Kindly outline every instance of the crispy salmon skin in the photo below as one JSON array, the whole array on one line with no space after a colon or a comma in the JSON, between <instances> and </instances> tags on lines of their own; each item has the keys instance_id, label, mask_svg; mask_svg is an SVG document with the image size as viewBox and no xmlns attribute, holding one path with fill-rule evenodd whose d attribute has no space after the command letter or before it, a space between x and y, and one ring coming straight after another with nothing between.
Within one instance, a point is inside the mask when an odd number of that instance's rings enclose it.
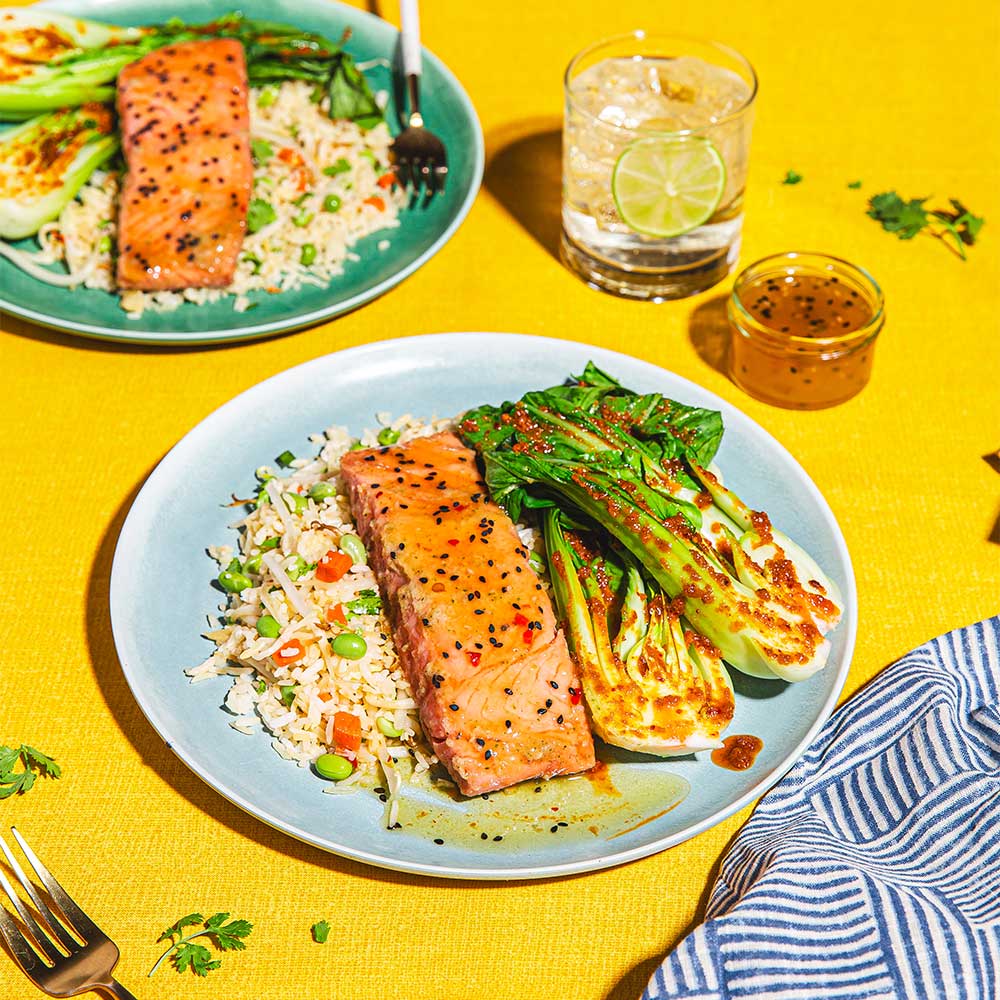
<instances>
[{"instance_id":1,"label":"crispy salmon skin","mask_svg":"<svg viewBox=\"0 0 1000 1000\"><path fill-rule=\"evenodd\" d=\"M342 459L341 472L355 520L387 599L401 662L418 704L422 727L434 750L464 795L484 794L524 781L583 771L595 765L594 748L580 694L580 682L545 589L528 563L528 554L508 516L488 499L474 456L452 433L441 433L387 448L350 452Z\"/></svg>"},{"instance_id":2,"label":"crispy salmon skin","mask_svg":"<svg viewBox=\"0 0 1000 1000\"><path fill-rule=\"evenodd\" d=\"M253 176L249 137L248 81L243 46L234 39L217 39L166 46L128 65L119 75L117 99L127 172L121 196L118 243L118 285L124 289L163 290L224 287L232 283L244 237Z\"/></svg>"}]
</instances>

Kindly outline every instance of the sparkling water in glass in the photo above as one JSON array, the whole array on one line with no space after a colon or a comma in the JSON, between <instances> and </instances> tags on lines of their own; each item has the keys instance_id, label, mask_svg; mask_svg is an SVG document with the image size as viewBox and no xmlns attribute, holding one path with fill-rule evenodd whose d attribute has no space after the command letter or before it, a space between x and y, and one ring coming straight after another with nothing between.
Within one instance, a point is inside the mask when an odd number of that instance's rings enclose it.
<instances>
[{"instance_id":1,"label":"sparkling water in glass","mask_svg":"<svg viewBox=\"0 0 1000 1000\"><path fill-rule=\"evenodd\" d=\"M569 268L595 287L627 297L656 301L687 296L712 287L732 270L738 258L756 78L752 67L738 52L715 43L638 31L596 43L574 57L566 71L563 148L562 259ZM616 196L621 190L613 179L617 163L640 142L646 155L672 157L692 147L709 158L716 186L707 197L695 182L694 197L709 198L699 209L671 204L671 199L685 199L692 192L665 180L658 205L670 216L675 209L694 223L671 235L662 235L663 228L630 225L622 216Z\"/></svg>"}]
</instances>

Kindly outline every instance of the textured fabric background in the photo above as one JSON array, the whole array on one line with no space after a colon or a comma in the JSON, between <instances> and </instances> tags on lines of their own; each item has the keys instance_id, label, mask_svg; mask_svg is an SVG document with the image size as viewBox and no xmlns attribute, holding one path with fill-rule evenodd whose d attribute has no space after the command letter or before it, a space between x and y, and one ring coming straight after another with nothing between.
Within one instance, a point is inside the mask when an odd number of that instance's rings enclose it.
<instances>
[{"instance_id":1,"label":"textured fabric background","mask_svg":"<svg viewBox=\"0 0 1000 1000\"><path fill-rule=\"evenodd\" d=\"M665 953L699 917L721 855L748 812L669 852L613 871L538 884L478 885L427 881L348 864L279 835L230 806L168 753L138 711L119 672L107 623L107 582L114 542L131 499L152 466L184 432L232 395L286 367L339 348L392 335L455 330L510 330L573 339L631 353L695 380L739 405L789 447L815 479L840 520L854 559L860 595L860 632L848 693L920 642L998 610L1000 477L982 457L1000 447L1000 97L996 73L1000 11L992 0L938 4L847 0L829 8L783 0L652 5L645 0L556 2L424 0L424 38L466 85L482 117L489 160L485 188L456 238L426 267L379 301L320 328L244 347L163 351L92 344L0 317L0 456L5 472L3 569L0 590L0 744L27 740L59 756L66 777L0 806L0 822L20 824L58 875L123 948L121 977L144 1000L407 997L413 1000L523 1000L566 995L583 1000L634 1000ZM558 226L561 73L571 54L597 37L638 26L717 36L745 51L762 77L750 170L743 261L790 248L829 250L869 267L885 288L889 318L877 352L873 382L858 399L814 414L782 411L746 398L716 369L728 283L691 301L655 306L627 303L591 291L565 272L553 255ZM958 195L989 221L965 265L929 238L901 244L863 215L866 195L895 187L906 197ZM249 948L203 982L165 969L146 982L161 928L194 908L230 910L257 923ZM353 925L345 946L311 944L308 927L321 916L339 916ZM6 960L0 960L0 999L29 1000L35 993ZM162 580L149 600L166 600L183 581ZM778 183L790 167L806 178L795 188ZM385 2L381 12L396 21L398 5Z\"/></svg>"}]
</instances>

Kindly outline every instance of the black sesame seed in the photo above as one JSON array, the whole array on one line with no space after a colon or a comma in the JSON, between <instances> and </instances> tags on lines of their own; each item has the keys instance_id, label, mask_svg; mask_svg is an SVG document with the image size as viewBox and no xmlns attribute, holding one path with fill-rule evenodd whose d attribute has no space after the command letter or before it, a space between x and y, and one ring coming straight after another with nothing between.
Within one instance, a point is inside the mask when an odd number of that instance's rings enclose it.
<instances>
[{"instance_id":1,"label":"black sesame seed","mask_svg":"<svg viewBox=\"0 0 1000 1000\"><path fill-rule=\"evenodd\" d=\"M457 704L452 703L449 707L451 711L458 711L459 707Z\"/></svg>"}]
</instances>

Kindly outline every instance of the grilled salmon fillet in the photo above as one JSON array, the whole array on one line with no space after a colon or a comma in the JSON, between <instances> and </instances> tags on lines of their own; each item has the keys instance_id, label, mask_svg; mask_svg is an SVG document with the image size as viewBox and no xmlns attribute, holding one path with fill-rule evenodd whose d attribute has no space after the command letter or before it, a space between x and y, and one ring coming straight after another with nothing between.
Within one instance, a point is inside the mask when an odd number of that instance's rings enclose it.
<instances>
[{"instance_id":1,"label":"grilled salmon fillet","mask_svg":"<svg viewBox=\"0 0 1000 1000\"><path fill-rule=\"evenodd\" d=\"M595 763L593 744L581 699L580 682L562 633L558 632L550 599L528 562L528 556L509 517L489 500L472 452L449 432L386 448L349 452L340 466L356 524L368 548L371 564L385 592L401 662L417 701L423 729L437 755L465 795L485 794L523 781L588 770Z\"/></svg>"},{"instance_id":2,"label":"grilled salmon fillet","mask_svg":"<svg viewBox=\"0 0 1000 1000\"><path fill-rule=\"evenodd\" d=\"M247 74L242 44L229 38L168 45L125 67L118 78L117 100L127 172L121 195L118 238L118 285L124 289L164 290L225 287L232 282L243 240L252 185Z\"/></svg>"}]
</instances>

